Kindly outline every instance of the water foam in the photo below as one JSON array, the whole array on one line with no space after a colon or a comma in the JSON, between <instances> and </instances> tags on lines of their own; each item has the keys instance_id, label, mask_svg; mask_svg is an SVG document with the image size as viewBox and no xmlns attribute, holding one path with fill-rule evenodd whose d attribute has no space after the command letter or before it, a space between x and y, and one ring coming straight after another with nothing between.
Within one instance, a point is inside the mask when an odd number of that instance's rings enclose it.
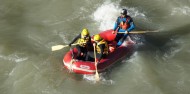
<instances>
[{"instance_id":1,"label":"water foam","mask_svg":"<svg viewBox=\"0 0 190 94\"><path fill-rule=\"evenodd\" d=\"M171 14L172 15L184 15L189 16L190 14L190 7L186 6L182 6L184 7L177 7L172 9Z\"/></svg>"},{"instance_id":2,"label":"water foam","mask_svg":"<svg viewBox=\"0 0 190 94\"><path fill-rule=\"evenodd\" d=\"M28 57L23 57L19 56L24 54L20 53L15 53L7 56L1 55L0 54L0 58L6 60L12 61L18 63L23 61L28 60Z\"/></svg>"},{"instance_id":3,"label":"water foam","mask_svg":"<svg viewBox=\"0 0 190 94\"><path fill-rule=\"evenodd\" d=\"M113 24L115 21L119 13L118 9L119 10L118 4L107 2L106 2L99 7L97 9L93 14L93 19L99 23L100 24L99 28L100 30L104 30L108 29L113 28Z\"/></svg>"},{"instance_id":4,"label":"water foam","mask_svg":"<svg viewBox=\"0 0 190 94\"><path fill-rule=\"evenodd\" d=\"M111 85L115 83L113 80L109 80L104 78L106 75L106 73L99 73L100 81L97 82L99 83L107 85ZM96 84L97 83L95 76L96 75L91 74L93 75L83 75L83 79L93 84Z\"/></svg>"},{"instance_id":5,"label":"water foam","mask_svg":"<svg viewBox=\"0 0 190 94\"><path fill-rule=\"evenodd\" d=\"M128 10L128 14L133 18L136 18L134 17L146 20L147 19L144 13L139 11L138 10L138 9L132 7L128 8L130 7L120 7L119 2L120 4L120 1L116 2L118 3L112 2L107 1L105 2L99 7L97 9L93 14L92 19L96 21L100 26L99 25L99 30L102 30L113 29L114 24L117 18L120 14L120 11L124 8L126 8Z\"/></svg>"}]
</instances>

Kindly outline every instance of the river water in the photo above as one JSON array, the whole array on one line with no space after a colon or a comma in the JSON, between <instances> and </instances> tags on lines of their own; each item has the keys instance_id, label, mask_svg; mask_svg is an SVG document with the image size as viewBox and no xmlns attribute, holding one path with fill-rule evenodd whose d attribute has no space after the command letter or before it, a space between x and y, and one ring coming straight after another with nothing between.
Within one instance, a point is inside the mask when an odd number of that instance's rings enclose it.
<instances>
[{"instance_id":1,"label":"river water","mask_svg":"<svg viewBox=\"0 0 190 94\"><path fill-rule=\"evenodd\" d=\"M116 0L37 0L0 0L0 84L0 94L190 94L190 42L190 0ZM100 74L101 80L100 82L94 82L93 77L86 75L79 75L72 73L70 73L62 67L62 58L69 48L65 48L58 51L52 52L50 47L60 44L67 44L84 28L88 28L91 34L92 35L107 29L112 29L114 22L119 15L119 11L123 8L127 8L129 14L133 19L136 25L135 30L158 30L161 32L132 35L132 39L139 42L139 44L135 45L135 49L132 54L104 73Z\"/></svg>"}]
</instances>

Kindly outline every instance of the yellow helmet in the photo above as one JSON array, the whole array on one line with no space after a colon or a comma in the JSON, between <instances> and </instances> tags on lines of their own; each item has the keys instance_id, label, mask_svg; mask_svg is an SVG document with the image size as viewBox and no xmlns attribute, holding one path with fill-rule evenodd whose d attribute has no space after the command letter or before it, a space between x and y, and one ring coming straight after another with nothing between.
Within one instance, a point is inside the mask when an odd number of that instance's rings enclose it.
<instances>
[{"instance_id":1,"label":"yellow helmet","mask_svg":"<svg viewBox=\"0 0 190 94\"><path fill-rule=\"evenodd\" d=\"M86 28L82 30L81 34L82 36L86 36L89 35L88 28L87 30Z\"/></svg>"},{"instance_id":2,"label":"yellow helmet","mask_svg":"<svg viewBox=\"0 0 190 94\"><path fill-rule=\"evenodd\" d=\"M102 40L101 36L99 34L95 34L97 35L94 35L94 41L98 41Z\"/></svg>"}]
</instances>

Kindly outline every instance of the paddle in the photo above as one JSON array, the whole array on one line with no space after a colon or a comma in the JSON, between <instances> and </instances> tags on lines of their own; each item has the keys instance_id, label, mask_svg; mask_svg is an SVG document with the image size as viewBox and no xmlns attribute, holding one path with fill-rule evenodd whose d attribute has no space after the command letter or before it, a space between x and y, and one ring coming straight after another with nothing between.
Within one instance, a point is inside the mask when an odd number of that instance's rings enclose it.
<instances>
[{"instance_id":1,"label":"paddle","mask_svg":"<svg viewBox=\"0 0 190 94\"><path fill-rule=\"evenodd\" d=\"M119 33L124 33L137 34L147 33L156 32L160 32L156 30L157 31L137 31L125 32L116 32Z\"/></svg>"},{"instance_id":2,"label":"paddle","mask_svg":"<svg viewBox=\"0 0 190 94\"><path fill-rule=\"evenodd\" d=\"M52 51L54 51L62 49L69 46L70 45L55 45L57 46L52 46ZM73 44L72 45L72 46L75 45L79 44L77 43Z\"/></svg>"},{"instance_id":3,"label":"paddle","mask_svg":"<svg viewBox=\"0 0 190 94\"><path fill-rule=\"evenodd\" d=\"M74 56L73 51L71 47L70 48L70 49L72 56L70 63L70 69L69 69L71 73L72 71L72 65L74 61L73 57L74 59Z\"/></svg>"},{"instance_id":4,"label":"paddle","mask_svg":"<svg viewBox=\"0 0 190 94\"><path fill-rule=\"evenodd\" d=\"M99 81L100 80L99 75L97 69L97 65L96 56L95 45L93 45L94 47L94 52L95 64L96 71L95 76L96 81Z\"/></svg>"}]
</instances>

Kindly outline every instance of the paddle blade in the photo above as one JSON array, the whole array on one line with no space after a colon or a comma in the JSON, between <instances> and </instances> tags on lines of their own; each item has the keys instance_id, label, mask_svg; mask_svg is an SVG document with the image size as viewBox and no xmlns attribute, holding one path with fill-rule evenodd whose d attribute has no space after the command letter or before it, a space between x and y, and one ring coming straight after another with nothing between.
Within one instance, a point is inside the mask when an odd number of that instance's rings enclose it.
<instances>
[{"instance_id":1,"label":"paddle blade","mask_svg":"<svg viewBox=\"0 0 190 94\"><path fill-rule=\"evenodd\" d=\"M95 77L96 81L100 81L100 78L98 72L96 71Z\"/></svg>"},{"instance_id":2,"label":"paddle blade","mask_svg":"<svg viewBox=\"0 0 190 94\"><path fill-rule=\"evenodd\" d=\"M60 50L61 49L65 47L64 45L55 45L57 46L52 46L52 51Z\"/></svg>"},{"instance_id":3,"label":"paddle blade","mask_svg":"<svg viewBox=\"0 0 190 94\"><path fill-rule=\"evenodd\" d=\"M95 79L96 81L100 81L99 72L98 74L97 63L95 59L95 69L96 67Z\"/></svg>"},{"instance_id":4,"label":"paddle blade","mask_svg":"<svg viewBox=\"0 0 190 94\"><path fill-rule=\"evenodd\" d=\"M73 72L73 68L71 67L73 67L74 59L71 59L70 64L69 71L72 72Z\"/></svg>"}]
</instances>

